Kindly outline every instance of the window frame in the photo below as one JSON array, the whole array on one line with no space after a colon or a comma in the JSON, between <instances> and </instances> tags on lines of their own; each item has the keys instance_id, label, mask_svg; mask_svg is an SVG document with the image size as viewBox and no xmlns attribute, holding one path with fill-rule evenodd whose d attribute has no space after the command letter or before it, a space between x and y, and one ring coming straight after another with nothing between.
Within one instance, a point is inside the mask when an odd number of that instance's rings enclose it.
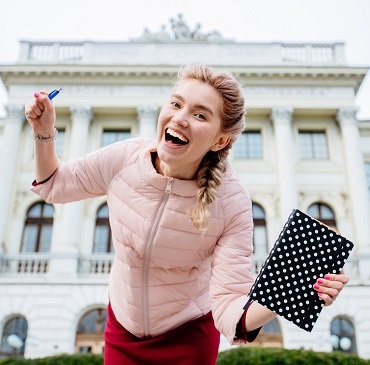
<instances>
[{"instance_id":1,"label":"window frame","mask_svg":"<svg viewBox=\"0 0 370 365\"><path fill-rule=\"evenodd\" d=\"M54 220L55 209L53 205L45 202L39 202L34 204L29 208L27 212L23 230L21 243L20 252L25 254L30 253L49 253L51 245L52 235ZM37 229L36 239L34 243L34 247L33 251L25 251L25 236L28 227L29 228L36 225ZM51 228L50 240L50 244L47 251L39 251L42 246L42 242L41 241L43 230L46 226L50 226ZM40 216L34 217L30 217L29 215L32 209L38 207L36 206L41 205L41 211ZM44 214L45 207L53 207L53 217L43 217L43 212Z\"/></svg>"}]
</instances>

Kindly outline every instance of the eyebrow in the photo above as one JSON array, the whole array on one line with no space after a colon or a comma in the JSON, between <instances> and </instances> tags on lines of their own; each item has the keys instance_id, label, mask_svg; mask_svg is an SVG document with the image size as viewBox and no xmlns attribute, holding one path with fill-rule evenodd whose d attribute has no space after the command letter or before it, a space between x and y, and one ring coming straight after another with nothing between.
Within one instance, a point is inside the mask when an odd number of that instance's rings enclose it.
<instances>
[{"instance_id":1,"label":"eyebrow","mask_svg":"<svg viewBox=\"0 0 370 365\"><path fill-rule=\"evenodd\" d=\"M212 109L202 104L195 104L194 107L202 109L206 111L212 116L214 115L214 113ZM174 97L181 100L183 103L185 100L181 95L177 94L172 94L172 97Z\"/></svg>"}]
</instances>

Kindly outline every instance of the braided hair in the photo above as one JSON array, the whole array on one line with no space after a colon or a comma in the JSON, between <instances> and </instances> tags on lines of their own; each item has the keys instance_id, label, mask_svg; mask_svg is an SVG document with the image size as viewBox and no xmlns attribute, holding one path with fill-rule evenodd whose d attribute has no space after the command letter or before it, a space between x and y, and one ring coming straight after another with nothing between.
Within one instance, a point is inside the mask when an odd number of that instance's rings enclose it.
<instances>
[{"instance_id":1,"label":"braided hair","mask_svg":"<svg viewBox=\"0 0 370 365\"><path fill-rule=\"evenodd\" d=\"M230 141L225 147L218 151L209 151L203 158L199 167L196 179L198 188L196 196L197 200L196 204L188 211L188 213L195 227L204 232L207 230L210 216L207 205L212 203L215 199L217 194L217 186L221 184L225 172L227 167L227 159L230 149L240 133L244 130L245 126L244 114L245 112L244 100L241 86L234 76L228 72L218 72L208 66L202 65L188 65L179 70L177 81L175 86L185 80L195 79L205 83L211 86L218 92L222 99L221 118L221 133L230 133Z\"/></svg>"}]
</instances>

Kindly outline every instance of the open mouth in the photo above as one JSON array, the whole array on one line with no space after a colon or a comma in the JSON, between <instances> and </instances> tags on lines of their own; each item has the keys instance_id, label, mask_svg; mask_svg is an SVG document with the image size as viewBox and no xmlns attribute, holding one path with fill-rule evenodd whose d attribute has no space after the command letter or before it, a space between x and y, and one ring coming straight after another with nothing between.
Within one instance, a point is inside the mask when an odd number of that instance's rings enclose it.
<instances>
[{"instance_id":1,"label":"open mouth","mask_svg":"<svg viewBox=\"0 0 370 365\"><path fill-rule=\"evenodd\" d=\"M166 142L169 142L175 145L186 145L189 141L186 137L171 129L172 128L167 128L165 132L165 138Z\"/></svg>"}]
</instances>

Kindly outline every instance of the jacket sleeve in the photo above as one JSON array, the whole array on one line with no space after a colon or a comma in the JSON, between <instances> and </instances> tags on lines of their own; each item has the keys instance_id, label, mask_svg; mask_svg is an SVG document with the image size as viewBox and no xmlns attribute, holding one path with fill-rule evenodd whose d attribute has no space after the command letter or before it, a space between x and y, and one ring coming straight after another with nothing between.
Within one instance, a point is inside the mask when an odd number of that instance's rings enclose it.
<instances>
[{"instance_id":1,"label":"jacket sleeve","mask_svg":"<svg viewBox=\"0 0 370 365\"><path fill-rule=\"evenodd\" d=\"M113 178L124 166L126 159L129 143L126 141L113 144L95 151L75 160L60 164L60 165L54 174L42 184L34 184L31 188L32 191L40 195L47 203L66 203L103 195L105 195L110 182Z\"/></svg>"},{"instance_id":2,"label":"jacket sleeve","mask_svg":"<svg viewBox=\"0 0 370 365\"><path fill-rule=\"evenodd\" d=\"M222 201L225 218L225 229L215 248L212 264L212 271L210 289L212 311L216 327L228 340L232 344L245 342L236 338L236 328L244 312L243 308L248 300L248 294L253 283L254 279L252 267L253 235L253 228L252 205L248 194L240 184L239 189L236 193L234 189L227 189L234 192L232 196L223 197Z\"/></svg>"}]
</instances>

